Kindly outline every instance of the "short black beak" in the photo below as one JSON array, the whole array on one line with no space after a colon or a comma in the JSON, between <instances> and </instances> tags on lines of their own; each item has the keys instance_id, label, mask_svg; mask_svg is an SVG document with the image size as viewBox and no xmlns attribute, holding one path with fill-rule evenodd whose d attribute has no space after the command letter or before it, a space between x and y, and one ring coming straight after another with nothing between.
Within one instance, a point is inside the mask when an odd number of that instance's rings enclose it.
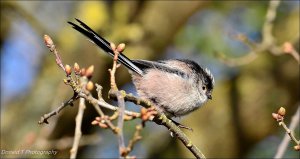
<instances>
[{"instance_id":1,"label":"short black beak","mask_svg":"<svg viewBox=\"0 0 300 159\"><path fill-rule=\"evenodd\" d=\"M208 99L212 100L212 96L209 92L209 94L207 94Z\"/></svg>"}]
</instances>

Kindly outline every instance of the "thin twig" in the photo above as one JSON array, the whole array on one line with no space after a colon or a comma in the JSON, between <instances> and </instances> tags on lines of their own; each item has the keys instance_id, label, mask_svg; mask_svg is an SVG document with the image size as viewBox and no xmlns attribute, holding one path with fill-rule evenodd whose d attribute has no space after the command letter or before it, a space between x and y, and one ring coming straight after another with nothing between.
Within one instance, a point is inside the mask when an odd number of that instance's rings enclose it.
<instances>
[{"instance_id":1,"label":"thin twig","mask_svg":"<svg viewBox=\"0 0 300 159\"><path fill-rule=\"evenodd\" d=\"M262 39L263 37L262 45L266 45L268 46L273 44L274 40L273 33L272 35L273 27L273 23L276 17L277 9L280 3L280 0L270 0L265 19L262 30Z\"/></svg>"},{"instance_id":2,"label":"thin twig","mask_svg":"<svg viewBox=\"0 0 300 159\"><path fill-rule=\"evenodd\" d=\"M123 153L125 149L125 145L123 131L124 121L125 107L125 103L124 99L122 95L118 90L117 92L117 98L119 109L118 114L119 114L118 118L118 122L117 126L119 130L118 133L118 140L119 146L120 158L123 157L127 157L123 155L125 153Z\"/></svg>"},{"instance_id":3,"label":"thin twig","mask_svg":"<svg viewBox=\"0 0 300 159\"><path fill-rule=\"evenodd\" d=\"M129 93L128 95L125 91L121 91L123 96L124 96L125 101L128 101L133 103L137 105L140 105L146 108L148 108L152 107L152 103L149 101L148 100L139 98ZM117 97L114 91L110 91L109 94L109 98L112 99L117 100Z\"/></svg>"},{"instance_id":4,"label":"thin twig","mask_svg":"<svg viewBox=\"0 0 300 159\"><path fill-rule=\"evenodd\" d=\"M230 58L226 57L224 53L220 53L218 52L216 53L218 58L219 58L219 60L227 65L232 67L234 66L238 66L245 65L253 61L257 58L257 50L253 51L248 52L246 55L240 57L234 58Z\"/></svg>"},{"instance_id":5,"label":"thin twig","mask_svg":"<svg viewBox=\"0 0 300 159\"><path fill-rule=\"evenodd\" d=\"M298 63L299 64L300 64L299 55L299 54L294 48L290 53Z\"/></svg>"},{"instance_id":6,"label":"thin twig","mask_svg":"<svg viewBox=\"0 0 300 159\"><path fill-rule=\"evenodd\" d=\"M51 40L50 36L46 35L44 35L44 41L46 45L53 54L55 55L56 59L56 64L65 72L66 72L65 69L64 65L63 64L60 56L54 44L52 38Z\"/></svg>"},{"instance_id":7,"label":"thin twig","mask_svg":"<svg viewBox=\"0 0 300 159\"><path fill-rule=\"evenodd\" d=\"M138 124L140 125L136 125L135 133L134 134L132 138L129 142L127 147L126 148L126 155L127 155L132 151L134 146L137 142L138 141L142 139L141 134L140 136L141 131L143 128L143 124Z\"/></svg>"},{"instance_id":8,"label":"thin twig","mask_svg":"<svg viewBox=\"0 0 300 159\"><path fill-rule=\"evenodd\" d=\"M298 105L298 108L296 112L291 119L291 122L288 129L285 123L282 121L283 124L280 124L283 126L287 133L284 137L278 148L275 156L273 157L276 158L282 158L286 150L291 139L298 145L300 144L300 141L297 141L295 137L292 132L294 131L297 126L299 126L300 114L300 105Z\"/></svg>"},{"instance_id":9,"label":"thin twig","mask_svg":"<svg viewBox=\"0 0 300 159\"><path fill-rule=\"evenodd\" d=\"M98 108L99 106L113 111L118 111L119 108L110 104L105 102L106 101L98 100L91 95L87 95L84 93L79 93L78 96L81 97L85 98L88 101L93 104L93 103L97 103L96 104ZM129 116L133 116L134 118L138 118L142 115L141 114L136 112L125 110L125 114Z\"/></svg>"},{"instance_id":10,"label":"thin twig","mask_svg":"<svg viewBox=\"0 0 300 159\"><path fill-rule=\"evenodd\" d=\"M115 74L117 67L120 67L118 66L117 65L118 56L119 52L115 50L117 49L116 48L114 43L111 43L111 47L114 52L113 65L112 69L109 69L110 75L110 79L111 89L114 90L118 90L115 80Z\"/></svg>"},{"instance_id":11,"label":"thin twig","mask_svg":"<svg viewBox=\"0 0 300 159\"><path fill-rule=\"evenodd\" d=\"M101 118L102 116L102 120L104 120L106 125L112 130L115 134L118 133L118 129L114 126L110 120L109 121L107 117L106 119L106 116L101 109L98 104L99 101L100 103L100 101L94 98L93 97L91 94L85 95L87 94L82 93L80 94L79 95L79 96L84 98L91 103L97 112L100 116ZM105 103L104 101L103 103ZM113 105L112 107L114 107Z\"/></svg>"},{"instance_id":12,"label":"thin twig","mask_svg":"<svg viewBox=\"0 0 300 159\"><path fill-rule=\"evenodd\" d=\"M108 119L101 109L97 104L97 102L93 102L93 105L96 110L98 113L102 118L108 126L115 134L118 133L118 129L112 124L111 120ZM97 89L96 89L98 96L98 100L104 102L105 104L105 102L102 97L102 86L98 85L97 83L96 85Z\"/></svg>"},{"instance_id":13,"label":"thin twig","mask_svg":"<svg viewBox=\"0 0 300 159\"><path fill-rule=\"evenodd\" d=\"M48 124L48 119L53 116L56 115L63 109L67 106L69 106L67 105L73 106L73 102L78 99L78 96L75 92L73 96L73 97L68 100L67 101L62 103L61 106L58 107L54 110L49 113L45 114L41 117L40 121L38 121L38 124L42 124L44 123Z\"/></svg>"},{"instance_id":14,"label":"thin twig","mask_svg":"<svg viewBox=\"0 0 300 159\"><path fill-rule=\"evenodd\" d=\"M124 121L125 107L125 103L124 99L122 95L119 91L117 85L115 81L115 74L118 67L117 63L119 52L117 48L115 48L115 44L111 43L111 48L112 48L114 52L113 65L112 69L109 70L110 74L111 82L111 90L112 90L116 91L118 106L119 106L118 115L118 121L117 125L119 132L118 130L117 136L118 134L119 152L119 158L126 157L127 154L126 151L124 139L123 129ZM118 47L119 49L119 46Z\"/></svg>"},{"instance_id":15,"label":"thin twig","mask_svg":"<svg viewBox=\"0 0 300 159\"><path fill-rule=\"evenodd\" d=\"M278 123L280 124L278 125L280 125L284 128L286 132L289 136L292 141L294 141L298 146L299 142L294 135L294 134L291 129L289 129L283 121ZM299 117L298 114L297 117Z\"/></svg>"},{"instance_id":16,"label":"thin twig","mask_svg":"<svg viewBox=\"0 0 300 159\"><path fill-rule=\"evenodd\" d=\"M79 106L77 115L75 120L76 122L75 132L73 145L71 150L70 151L70 157L71 159L75 159L77 155L79 143L80 143L80 139L82 135L81 129L83 116L85 108L86 108L85 104L85 100L84 98L80 98L79 102Z\"/></svg>"},{"instance_id":17,"label":"thin twig","mask_svg":"<svg viewBox=\"0 0 300 159\"><path fill-rule=\"evenodd\" d=\"M292 43L288 42L285 42L282 47L283 52L287 54L290 54L298 63L299 64L300 64L299 55L299 54L294 47Z\"/></svg>"}]
</instances>

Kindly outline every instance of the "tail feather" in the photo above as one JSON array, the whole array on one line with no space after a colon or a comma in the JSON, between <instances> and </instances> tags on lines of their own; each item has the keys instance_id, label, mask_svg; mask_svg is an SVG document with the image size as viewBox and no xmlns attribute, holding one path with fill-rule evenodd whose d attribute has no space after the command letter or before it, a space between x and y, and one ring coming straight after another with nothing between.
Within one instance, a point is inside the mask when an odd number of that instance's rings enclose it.
<instances>
[{"instance_id":1,"label":"tail feather","mask_svg":"<svg viewBox=\"0 0 300 159\"><path fill-rule=\"evenodd\" d=\"M76 19L79 23L81 26L78 25L71 22L68 22L73 28L84 35L89 38L90 41L97 45L111 56L113 57L114 55L114 53L110 46L110 43L102 37L99 35L88 26L84 23L78 19ZM125 66L129 69L140 75L143 75L143 71L135 65L134 65L132 61L123 54L121 52L118 57L118 62L122 63Z\"/></svg>"}]
</instances>

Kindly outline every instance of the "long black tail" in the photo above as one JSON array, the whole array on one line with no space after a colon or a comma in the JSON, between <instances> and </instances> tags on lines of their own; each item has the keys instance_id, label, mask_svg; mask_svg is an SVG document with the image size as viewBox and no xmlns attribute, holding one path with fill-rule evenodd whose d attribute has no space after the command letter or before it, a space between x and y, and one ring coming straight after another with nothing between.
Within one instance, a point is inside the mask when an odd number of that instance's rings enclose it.
<instances>
[{"instance_id":1,"label":"long black tail","mask_svg":"<svg viewBox=\"0 0 300 159\"><path fill-rule=\"evenodd\" d=\"M80 26L71 22L67 22L72 25L73 28L84 35L90 39L90 41L97 45L111 56L114 57L114 53L111 48L109 42L99 35L88 26L84 23L78 19L74 18L79 22ZM120 53L118 57L118 62L122 63L125 66L129 69L140 75L143 75L143 71L135 65L133 64L131 60L124 55L125 54Z\"/></svg>"}]
</instances>

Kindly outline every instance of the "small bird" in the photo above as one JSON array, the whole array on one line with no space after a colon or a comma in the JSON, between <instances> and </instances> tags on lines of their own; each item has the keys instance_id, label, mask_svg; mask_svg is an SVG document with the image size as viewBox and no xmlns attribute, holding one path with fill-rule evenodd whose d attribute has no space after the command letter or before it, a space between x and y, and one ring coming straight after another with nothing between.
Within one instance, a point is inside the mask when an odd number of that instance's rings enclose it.
<instances>
[{"instance_id":1,"label":"small bird","mask_svg":"<svg viewBox=\"0 0 300 159\"><path fill-rule=\"evenodd\" d=\"M160 112L165 113L170 118L183 116L192 112L208 101L208 99L212 99L212 93L214 86L214 78L210 71L200 66L195 61L184 59L174 59L159 61L136 60L132 60L128 58L121 52L118 57L118 62L124 65L129 71L132 76L132 79L138 94L142 98L144 98L152 102ZM69 22L73 28L87 37L91 41L111 56L114 57L114 52L111 47L109 42L95 32L87 25L78 19L75 20L80 23L79 25Z\"/></svg>"}]
</instances>

